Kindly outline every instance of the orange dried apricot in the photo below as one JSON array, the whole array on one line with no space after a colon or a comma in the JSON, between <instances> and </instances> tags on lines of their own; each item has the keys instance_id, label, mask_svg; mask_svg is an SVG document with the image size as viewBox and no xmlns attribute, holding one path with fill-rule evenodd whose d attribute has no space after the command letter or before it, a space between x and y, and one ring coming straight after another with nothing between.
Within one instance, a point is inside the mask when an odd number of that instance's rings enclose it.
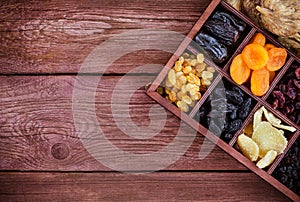
<instances>
[{"instance_id":1,"label":"orange dried apricot","mask_svg":"<svg viewBox=\"0 0 300 202\"><path fill-rule=\"evenodd\" d=\"M269 59L266 65L266 68L270 71L276 71L280 69L285 63L287 57L287 53L285 49L283 48L278 48L274 47L276 48L272 48L266 53L268 53Z\"/></svg>"},{"instance_id":2,"label":"orange dried apricot","mask_svg":"<svg viewBox=\"0 0 300 202\"><path fill-rule=\"evenodd\" d=\"M269 71L270 76L269 81L269 83L272 83L275 77L275 71Z\"/></svg>"},{"instance_id":3,"label":"orange dried apricot","mask_svg":"<svg viewBox=\"0 0 300 202\"><path fill-rule=\"evenodd\" d=\"M254 44L258 44L259 45L264 46L266 42L266 39L264 35L260 33L256 33L252 39L250 43Z\"/></svg>"},{"instance_id":4,"label":"orange dried apricot","mask_svg":"<svg viewBox=\"0 0 300 202\"><path fill-rule=\"evenodd\" d=\"M270 75L269 71L265 68L263 68L261 69L255 70L252 72L250 84L251 86L251 90L253 94L257 96L261 96L265 94L269 88L269 81Z\"/></svg>"},{"instance_id":5,"label":"orange dried apricot","mask_svg":"<svg viewBox=\"0 0 300 202\"><path fill-rule=\"evenodd\" d=\"M272 44L265 44L264 48L268 51L269 50L273 48L274 48L276 47Z\"/></svg>"},{"instance_id":6,"label":"orange dried apricot","mask_svg":"<svg viewBox=\"0 0 300 202\"><path fill-rule=\"evenodd\" d=\"M256 44L248 44L244 49L242 52L242 57L244 61L250 69L255 70L257 70L263 68L267 63L269 59L268 53L264 47L260 45Z\"/></svg>"},{"instance_id":7,"label":"orange dried apricot","mask_svg":"<svg viewBox=\"0 0 300 202\"><path fill-rule=\"evenodd\" d=\"M251 71L243 60L241 54L238 54L233 60L230 66L230 74L232 78L236 83L240 85L244 83L249 79Z\"/></svg>"}]
</instances>

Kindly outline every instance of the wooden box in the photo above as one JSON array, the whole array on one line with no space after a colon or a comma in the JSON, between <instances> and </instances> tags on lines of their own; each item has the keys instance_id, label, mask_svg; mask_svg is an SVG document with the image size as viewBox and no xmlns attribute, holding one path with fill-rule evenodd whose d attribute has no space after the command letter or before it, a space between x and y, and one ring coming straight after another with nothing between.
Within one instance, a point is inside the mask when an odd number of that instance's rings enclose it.
<instances>
[{"instance_id":1,"label":"wooden box","mask_svg":"<svg viewBox=\"0 0 300 202\"><path fill-rule=\"evenodd\" d=\"M296 64L299 68L300 60L293 52L287 50L288 56L285 65L276 73L275 78L271 84L266 94L260 97L253 95L248 85L237 85L231 78L229 74L229 67L234 57L239 54L257 32L263 33L268 42L278 47L283 47L268 33L260 28L256 25L244 15L233 8L224 1L218 0L213 0L185 38L180 45L177 50L172 56L158 76L148 89L147 93L149 96L200 133L209 139L237 160L290 198L295 201L300 201L299 196L294 192L274 177L272 175L274 171L298 138L300 133L300 126L286 117L283 113L278 110L274 109L268 100L272 92L280 82L291 65ZM205 23L216 10L220 10L230 14L246 23L246 30L241 36L236 46L234 46L229 54L229 58L220 64L216 64L209 59L206 58L204 62L209 65L215 68L217 74L211 84L202 97L190 111L185 113L178 109L177 106L167 100L156 91L158 86L162 83L168 74L169 70L173 67L178 58L185 52L196 54L199 52L193 41L194 38ZM252 119L254 114L263 105L267 110L271 112L284 123L287 125L293 126L297 131L289 133L286 137L289 143L283 153L279 155L271 165L264 169L259 168L247 158L235 147L237 138ZM243 122L242 127L235 133L229 143L223 140L197 121L194 119L196 114L199 109L206 101L214 89L221 80L227 81L229 85L238 86L245 94L253 99L254 103L248 116Z\"/></svg>"}]
</instances>

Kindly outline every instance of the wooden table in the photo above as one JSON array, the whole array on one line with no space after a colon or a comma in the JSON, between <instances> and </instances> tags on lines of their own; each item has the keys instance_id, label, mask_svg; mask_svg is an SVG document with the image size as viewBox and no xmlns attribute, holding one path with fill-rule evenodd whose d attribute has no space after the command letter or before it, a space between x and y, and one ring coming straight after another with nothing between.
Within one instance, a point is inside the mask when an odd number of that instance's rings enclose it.
<instances>
[{"instance_id":1,"label":"wooden table","mask_svg":"<svg viewBox=\"0 0 300 202\"><path fill-rule=\"evenodd\" d=\"M79 138L74 124L72 106L72 95L75 87L89 91L89 84L84 82L76 86L77 74L83 62L94 48L110 38L130 30L151 28L171 30L186 35L210 2L209 0L135 1L124 0L104 1L87 0L83 1L68 0L36 1L13 1L1 1L0 12L0 128L0 201L78 201L147 200L246 201L289 201L286 197L270 185L248 170L216 146L204 160L199 160L199 152L204 139L200 134L196 135L187 151L174 163L161 170L151 173L139 175L119 172L112 169L95 160L85 148ZM96 91L96 114L102 129L113 144L125 151L145 154L158 151L172 142L180 124L179 120L167 112L167 121L163 130L153 138L139 140L125 135L115 123L111 110L111 99L113 90L125 73L131 71L129 82L125 83L124 96L134 83L141 85L131 98L129 107L131 119L124 119L124 123L130 122L146 127L150 124L149 109L157 104L146 96L143 86L156 77L161 68L149 68L143 72L133 72L136 67L150 63L165 64L172 54L157 50L143 50L128 54L118 59L104 73ZM80 111L79 115L86 116L89 111ZM213 144L205 142L205 146L209 149ZM118 157L112 154L106 158L113 159ZM190 129L186 129L186 134L193 133ZM92 78L96 74L86 74ZM119 99L119 105L125 104ZM177 154L176 149L170 152Z\"/></svg>"}]
</instances>

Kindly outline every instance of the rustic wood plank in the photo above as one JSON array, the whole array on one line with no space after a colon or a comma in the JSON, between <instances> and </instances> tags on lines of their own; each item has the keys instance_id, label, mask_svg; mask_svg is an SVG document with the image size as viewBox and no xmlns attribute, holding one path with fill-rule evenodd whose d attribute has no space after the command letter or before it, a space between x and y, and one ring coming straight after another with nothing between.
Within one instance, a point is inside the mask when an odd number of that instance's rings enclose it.
<instances>
[{"instance_id":1,"label":"rustic wood plank","mask_svg":"<svg viewBox=\"0 0 300 202\"><path fill-rule=\"evenodd\" d=\"M109 38L129 30L138 29L163 29L175 31L185 35L188 32L210 2L210 0L206 0L198 1L194 0L184 1L185 0L167 1L162 0L156 1L121 0L111 1L96 1L90 0L82 2L71 0L61 1L60 0L38 2L34 1L5 1L0 3L0 73L10 74L15 73L76 73L85 59L93 49ZM125 73L141 64L154 63L165 64L171 54L162 54L160 51L148 50L130 54L131 55L127 57L120 58L106 73ZM171 45L176 47L182 42L172 38L165 42L166 46ZM148 72L157 73L161 69L149 69ZM146 42L137 35L136 39L142 44Z\"/></svg>"},{"instance_id":2,"label":"rustic wood plank","mask_svg":"<svg viewBox=\"0 0 300 202\"><path fill-rule=\"evenodd\" d=\"M0 187L0 198L5 201L103 201L142 201L146 200L165 201L176 201L180 200L189 201L255 201L290 201L284 195L252 173L225 173L196 172L190 173L178 172L154 173L139 175L135 175L116 173L8 173L2 172L0 175L1 186Z\"/></svg>"},{"instance_id":3,"label":"rustic wood plank","mask_svg":"<svg viewBox=\"0 0 300 202\"><path fill-rule=\"evenodd\" d=\"M72 111L72 91L76 78L71 76L0 76L0 109L1 113L0 120L0 169L5 170L81 170L85 171L100 170L111 170L92 158L86 151L76 133ZM116 124L111 111L111 96L116 84L124 79L121 89L116 89L116 94L126 99L128 93L138 89L131 98L129 107L131 120L122 113L116 114L127 124L132 122L141 127L146 127L150 124L149 109L157 104L145 94L143 87L146 83L154 79L154 76L140 76L120 77L110 76L102 78L98 86L96 96L96 113L102 129L109 140L123 150L135 153L143 153L159 151L172 142L180 124L179 120L167 112L167 120L165 126L158 135L146 140L130 137L120 130ZM175 163L169 166L166 170L246 170L244 167L217 147L203 160L199 159L200 146L207 153L215 146L208 142L203 145L204 138L198 134L188 151ZM84 89L80 102L85 103L87 107L87 111L78 111L79 115L83 117L91 114L90 108L92 101L87 99L87 93L91 91L92 77L88 77L88 82L79 77L77 90ZM182 141L192 141L196 133L188 127L184 127L186 134ZM155 113L156 120L152 126L154 128L159 126L163 119L164 110ZM113 101L122 107L127 106L125 101L121 99ZM169 152L176 154L181 150L179 148ZM110 158L117 158L113 154ZM154 129L150 128L150 132Z\"/></svg>"}]
</instances>

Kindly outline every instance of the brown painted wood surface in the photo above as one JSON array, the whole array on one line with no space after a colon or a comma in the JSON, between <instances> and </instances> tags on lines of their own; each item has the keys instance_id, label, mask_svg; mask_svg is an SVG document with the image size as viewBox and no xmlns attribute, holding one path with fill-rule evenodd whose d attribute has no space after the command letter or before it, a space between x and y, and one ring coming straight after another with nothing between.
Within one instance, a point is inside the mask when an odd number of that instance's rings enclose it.
<instances>
[{"instance_id":1,"label":"brown painted wood surface","mask_svg":"<svg viewBox=\"0 0 300 202\"><path fill-rule=\"evenodd\" d=\"M17 1L2 1L0 8L0 65L0 73L76 73L84 60L93 49L109 38L128 30L139 29L165 29L175 31L185 35L197 20L208 4L209 0L190 1L178 0L174 1L170 0L166 1L161 0L157 1L146 1L142 2L138 0L96 1L91 0L79 2L70 0L66 1L54 0L56 1L25 1L21 2ZM115 66L110 69L108 73L125 73L141 63L141 57L148 63L167 61L171 54L163 54L149 50L146 57L141 53L137 57L134 63L126 59L119 61ZM172 44L179 45L181 41L171 41ZM150 70L150 72L158 73L160 69Z\"/></svg>"},{"instance_id":2,"label":"brown painted wood surface","mask_svg":"<svg viewBox=\"0 0 300 202\"><path fill-rule=\"evenodd\" d=\"M76 1L72 0L58 1L19 1L0 1L0 170L0 201L64 201L161 200L183 200L238 201L242 200L255 201L288 201L285 196L244 167L217 147L203 160L198 159L201 146L204 152L215 145L206 142L203 146L204 138L198 133L189 148L180 159L160 172L140 175L133 175L118 173L103 165L92 158L83 146L77 134L73 119L72 102L73 90L83 90L79 102L86 103L87 111L76 111L80 116L89 115L92 101L85 98L91 90L92 82L98 75L88 75L92 79L88 83L77 77L79 85L75 87L76 75L85 59L93 49L110 38L126 31L137 29L167 29L184 35L188 33L201 14L208 5L210 0L131 1L127 0L105 1ZM122 113L118 114L126 123L131 121L137 125L146 127L150 124L149 109L157 104L145 94L144 85L154 80L161 68L157 66L149 66L140 70L135 69L139 66L147 64L165 64L172 54L157 50L142 50L125 55L112 64L105 73L98 85L96 96L96 114L102 129L113 144L126 151L137 153L157 152L173 141L180 121L167 111L167 121L163 130L156 136L147 140L137 140L123 133L115 124L111 110L112 92L124 98L130 93L134 92L129 105L131 120L126 118ZM195 132L186 126L184 141L194 137ZM167 46L176 47L181 41L171 39L165 42ZM112 101L120 106L128 106L124 100L118 99ZM125 78L121 89L115 89L116 84ZM159 112L156 116L159 123L161 117ZM123 77L130 70L132 75ZM178 153L179 149L170 152ZM107 156L113 159L117 156Z\"/></svg>"},{"instance_id":3,"label":"brown painted wood surface","mask_svg":"<svg viewBox=\"0 0 300 202\"><path fill-rule=\"evenodd\" d=\"M59 201L63 198L67 201L141 201L149 200L162 201L228 201L289 201L284 195L279 194L275 189L265 182L262 182L254 173L236 173L196 172L160 172L148 174L137 175L114 173L65 173L63 177L57 173L4 173L0 174L0 178L2 185L0 188L0 197L5 200L18 201Z\"/></svg>"}]
</instances>

